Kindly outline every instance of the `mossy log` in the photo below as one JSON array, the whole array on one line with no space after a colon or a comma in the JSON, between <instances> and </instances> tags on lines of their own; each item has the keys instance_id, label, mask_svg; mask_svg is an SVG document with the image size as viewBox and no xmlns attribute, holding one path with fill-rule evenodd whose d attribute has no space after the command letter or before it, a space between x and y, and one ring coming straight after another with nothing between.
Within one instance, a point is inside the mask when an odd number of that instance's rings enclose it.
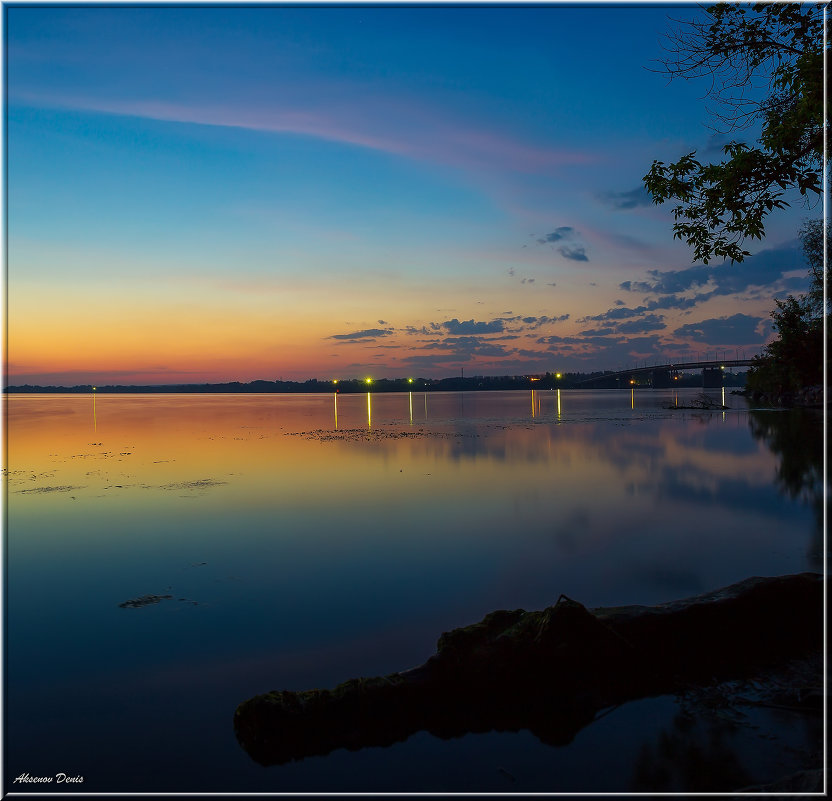
<instances>
[{"instance_id":1,"label":"mossy log","mask_svg":"<svg viewBox=\"0 0 832 801\"><path fill-rule=\"evenodd\" d=\"M819 574L805 573L772 578L751 578L712 593L660 605L589 609L564 596L543 611L495 611L478 623L441 634L435 654L417 668L381 677L352 679L330 690L274 691L246 700L235 711L234 726L238 741L254 760L267 766L343 748L391 745L422 729L444 738L480 731L529 729L545 743L565 745L603 709L629 700L677 691L699 683L751 675L757 670L821 647L823 632L823 580Z\"/></svg>"}]
</instances>

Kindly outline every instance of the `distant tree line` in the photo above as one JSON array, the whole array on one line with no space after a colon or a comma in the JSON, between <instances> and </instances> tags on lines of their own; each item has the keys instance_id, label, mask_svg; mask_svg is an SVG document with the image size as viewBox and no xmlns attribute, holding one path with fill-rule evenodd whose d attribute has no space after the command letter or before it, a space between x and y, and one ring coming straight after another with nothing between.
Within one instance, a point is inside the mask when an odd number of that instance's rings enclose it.
<instances>
[{"instance_id":1,"label":"distant tree line","mask_svg":"<svg viewBox=\"0 0 832 801\"><path fill-rule=\"evenodd\" d=\"M613 371L596 371L588 373L549 373L535 375L452 377L440 379L421 378L405 379L356 379L324 380L312 379L302 382L257 380L246 383L238 382L195 384L148 385L95 385L96 393L146 394L181 393L185 394L258 393L343 393L427 391L485 391L533 389L614 388L624 387L623 379L612 378ZM7 386L5 393L42 393L81 394L93 392L93 385L59 386L26 385ZM701 387L701 375L697 372L690 374L680 374L677 387ZM744 386L745 374L725 373L725 386ZM649 385L645 374L637 382L639 386ZM591 379L599 380L588 386L582 383ZM603 380L605 376L611 376L607 381Z\"/></svg>"}]
</instances>

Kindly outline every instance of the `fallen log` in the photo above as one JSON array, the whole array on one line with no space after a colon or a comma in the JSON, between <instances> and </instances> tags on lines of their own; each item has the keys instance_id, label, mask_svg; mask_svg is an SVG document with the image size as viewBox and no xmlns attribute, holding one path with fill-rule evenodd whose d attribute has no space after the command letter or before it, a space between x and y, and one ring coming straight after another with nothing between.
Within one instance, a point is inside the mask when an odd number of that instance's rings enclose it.
<instances>
[{"instance_id":1,"label":"fallen log","mask_svg":"<svg viewBox=\"0 0 832 801\"><path fill-rule=\"evenodd\" d=\"M743 677L821 647L823 635L823 580L820 574L806 573L772 578L753 577L715 592L655 606L626 606L591 610L564 596L543 611L503 610L490 613L480 622L441 634L435 654L419 667L382 677L350 679L331 690L273 691L243 702L235 711L234 728L239 743L255 761L268 766L335 750L389 745L423 729L443 739L480 731L529 729L546 744L565 745L603 709L638 698L674 692L711 681Z\"/></svg>"}]
</instances>

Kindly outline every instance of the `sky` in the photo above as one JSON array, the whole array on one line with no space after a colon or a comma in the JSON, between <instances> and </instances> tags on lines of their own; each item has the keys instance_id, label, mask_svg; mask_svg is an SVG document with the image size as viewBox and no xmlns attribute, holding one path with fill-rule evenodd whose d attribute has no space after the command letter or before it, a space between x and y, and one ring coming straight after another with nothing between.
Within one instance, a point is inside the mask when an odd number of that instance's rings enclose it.
<instances>
[{"instance_id":1,"label":"sky","mask_svg":"<svg viewBox=\"0 0 832 801\"><path fill-rule=\"evenodd\" d=\"M641 184L654 159L670 161L692 150L713 159L728 137L709 127L702 82L669 82L655 64L673 22L699 13L691 6L585 6L253 7L6 6L7 374L8 384L164 384L287 379L527 374L608 369L719 353L746 358L771 339L771 299L806 289L806 269L796 235L803 221L822 214L800 202L768 219L766 239L745 244L753 255L740 264L693 264L689 247L673 238L670 207L653 205Z\"/></svg>"}]
</instances>

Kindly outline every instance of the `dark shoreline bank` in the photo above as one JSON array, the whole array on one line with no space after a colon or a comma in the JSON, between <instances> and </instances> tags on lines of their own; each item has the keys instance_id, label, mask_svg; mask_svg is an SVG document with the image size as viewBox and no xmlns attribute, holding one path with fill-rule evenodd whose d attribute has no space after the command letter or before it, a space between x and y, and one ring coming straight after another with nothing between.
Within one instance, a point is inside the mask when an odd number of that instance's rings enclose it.
<instances>
[{"instance_id":1,"label":"dark shoreline bank","mask_svg":"<svg viewBox=\"0 0 832 801\"><path fill-rule=\"evenodd\" d=\"M796 392L772 392L766 393L747 389L736 393L745 397L752 403L774 408L799 408L820 409L824 408L824 387L820 385L804 387Z\"/></svg>"},{"instance_id":2,"label":"dark shoreline bank","mask_svg":"<svg viewBox=\"0 0 832 801\"><path fill-rule=\"evenodd\" d=\"M590 610L562 596L555 605L536 613L522 610L492 612L478 623L442 634L435 654L417 668L380 677L351 679L331 690L273 691L241 703L234 715L234 727L239 743L253 759L266 766L345 749L392 745L423 729L444 739L472 732L528 729L546 744L564 745L606 709L640 698L695 690L722 681L753 678L772 670L787 670L790 663L805 657L816 660L823 642L823 577L815 572L771 578L752 578L711 593L652 607L630 606Z\"/></svg>"}]
</instances>

